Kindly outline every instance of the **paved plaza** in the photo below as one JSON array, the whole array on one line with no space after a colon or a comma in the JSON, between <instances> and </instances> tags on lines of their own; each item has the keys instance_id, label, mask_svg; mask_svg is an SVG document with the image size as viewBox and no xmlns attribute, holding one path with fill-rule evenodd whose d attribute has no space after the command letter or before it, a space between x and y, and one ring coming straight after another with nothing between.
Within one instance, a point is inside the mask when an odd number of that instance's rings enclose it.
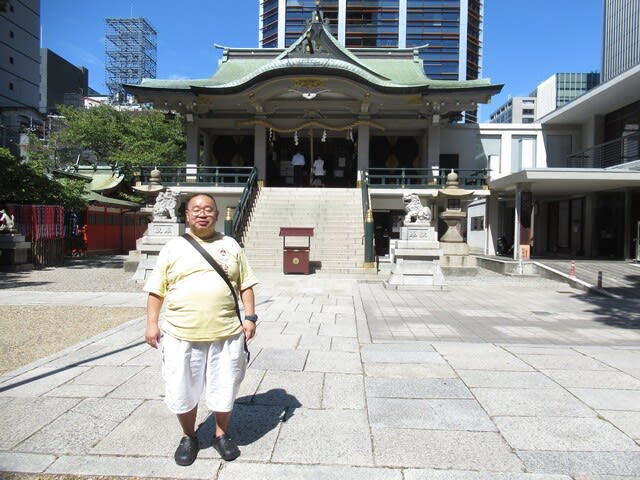
<instances>
[{"instance_id":1,"label":"paved plaza","mask_svg":"<svg viewBox=\"0 0 640 480\"><path fill-rule=\"evenodd\" d=\"M589 294L564 282L530 277L505 277L489 273L451 280L444 291L391 290L383 287L384 274L357 277L323 274L304 276L260 272L261 285L257 289L258 335L251 343L252 361L235 407L231 432L243 453L234 463L221 461L211 446L213 422L202 409L198 434L202 449L192 467L177 467L172 459L180 434L178 422L163 406L159 353L143 342L144 318L138 318L49 357L0 377L0 471L207 479L364 479L368 480L487 479L639 479L640 475L640 303L631 286L624 297ZM145 305L144 293L60 292L35 296L24 290L1 289L0 304L27 304L36 300L72 305L87 302L109 306L121 301L136 307Z\"/></svg>"}]
</instances>

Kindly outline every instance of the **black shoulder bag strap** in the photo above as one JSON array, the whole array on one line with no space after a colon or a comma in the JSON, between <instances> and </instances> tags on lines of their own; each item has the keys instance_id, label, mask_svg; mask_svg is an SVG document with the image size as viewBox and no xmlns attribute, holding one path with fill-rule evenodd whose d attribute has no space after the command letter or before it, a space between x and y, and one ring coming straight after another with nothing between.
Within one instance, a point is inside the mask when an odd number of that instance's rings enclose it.
<instances>
[{"instance_id":1,"label":"black shoulder bag strap","mask_svg":"<svg viewBox=\"0 0 640 480\"><path fill-rule=\"evenodd\" d=\"M243 323L241 317L238 300L236 292L227 275L217 262L213 258L191 235L185 233L181 236L188 241L205 259L220 276L225 282L231 291L235 304L235 311L242 327L243 327ZM250 357L250 353L248 349L246 338L245 337L244 347L248 362Z\"/></svg>"}]
</instances>

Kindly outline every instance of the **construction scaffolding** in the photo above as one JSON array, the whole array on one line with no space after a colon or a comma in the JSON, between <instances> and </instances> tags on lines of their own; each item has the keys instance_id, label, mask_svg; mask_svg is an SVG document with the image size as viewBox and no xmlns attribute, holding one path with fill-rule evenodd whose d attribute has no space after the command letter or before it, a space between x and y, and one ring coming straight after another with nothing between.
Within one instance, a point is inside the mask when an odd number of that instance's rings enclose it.
<instances>
[{"instance_id":1,"label":"construction scaffolding","mask_svg":"<svg viewBox=\"0 0 640 480\"><path fill-rule=\"evenodd\" d=\"M157 31L143 18L106 18L105 51L106 56L105 75L105 81L113 102L119 104L126 103L126 95L122 84L139 84L143 78L156 78L157 66L156 56L157 52Z\"/></svg>"}]
</instances>

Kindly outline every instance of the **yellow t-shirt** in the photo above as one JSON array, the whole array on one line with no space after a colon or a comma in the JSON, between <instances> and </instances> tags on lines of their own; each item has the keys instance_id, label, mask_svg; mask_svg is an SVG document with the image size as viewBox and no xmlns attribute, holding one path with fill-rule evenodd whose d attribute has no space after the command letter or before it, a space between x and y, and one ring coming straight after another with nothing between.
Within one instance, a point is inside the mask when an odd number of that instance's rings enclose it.
<instances>
[{"instance_id":1,"label":"yellow t-shirt","mask_svg":"<svg viewBox=\"0 0 640 480\"><path fill-rule=\"evenodd\" d=\"M230 290L226 283L199 252L183 238L176 238L171 240L161 249L155 266L144 286L145 291L163 297L166 307L161 328L165 332L177 338L190 341L212 341L226 338L241 332L241 325L235 310L235 303ZM212 239L207 241L197 240L218 263L227 274L236 291L242 291L259 283L247 262L243 249L234 239L217 232Z\"/></svg>"}]
</instances>

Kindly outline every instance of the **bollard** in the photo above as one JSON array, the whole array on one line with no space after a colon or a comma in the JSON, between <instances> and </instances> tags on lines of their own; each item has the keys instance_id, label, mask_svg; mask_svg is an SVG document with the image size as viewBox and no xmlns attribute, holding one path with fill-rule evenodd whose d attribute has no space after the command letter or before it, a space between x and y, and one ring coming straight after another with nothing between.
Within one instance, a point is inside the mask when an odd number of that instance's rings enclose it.
<instances>
[{"instance_id":1,"label":"bollard","mask_svg":"<svg viewBox=\"0 0 640 480\"><path fill-rule=\"evenodd\" d=\"M575 278L576 276L576 267L575 260L571 260L569 268L569 276Z\"/></svg>"},{"instance_id":2,"label":"bollard","mask_svg":"<svg viewBox=\"0 0 640 480\"><path fill-rule=\"evenodd\" d=\"M371 208L366 213L365 228L365 251L364 268L375 268L374 242L374 233L375 229L373 216Z\"/></svg>"},{"instance_id":3,"label":"bollard","mask_svg":"<svg viewBox=\"0 0 640 480\"><path fill-rule=\"evenodd\" d=\"M233 236L233 209L232 207L228 207L226 211L226 214L224 222L224 234L227 236Z\"/></svg>"},{"instance_id":4,"label":"bollard","mask_svg":"<svg viewBox=\"0 0 640 480\"><path fill-rule=\"evenodd\" d=\"M602 271L598 271L597 278L597 288L602 288Z\"/></svg>"}]
</instances>

